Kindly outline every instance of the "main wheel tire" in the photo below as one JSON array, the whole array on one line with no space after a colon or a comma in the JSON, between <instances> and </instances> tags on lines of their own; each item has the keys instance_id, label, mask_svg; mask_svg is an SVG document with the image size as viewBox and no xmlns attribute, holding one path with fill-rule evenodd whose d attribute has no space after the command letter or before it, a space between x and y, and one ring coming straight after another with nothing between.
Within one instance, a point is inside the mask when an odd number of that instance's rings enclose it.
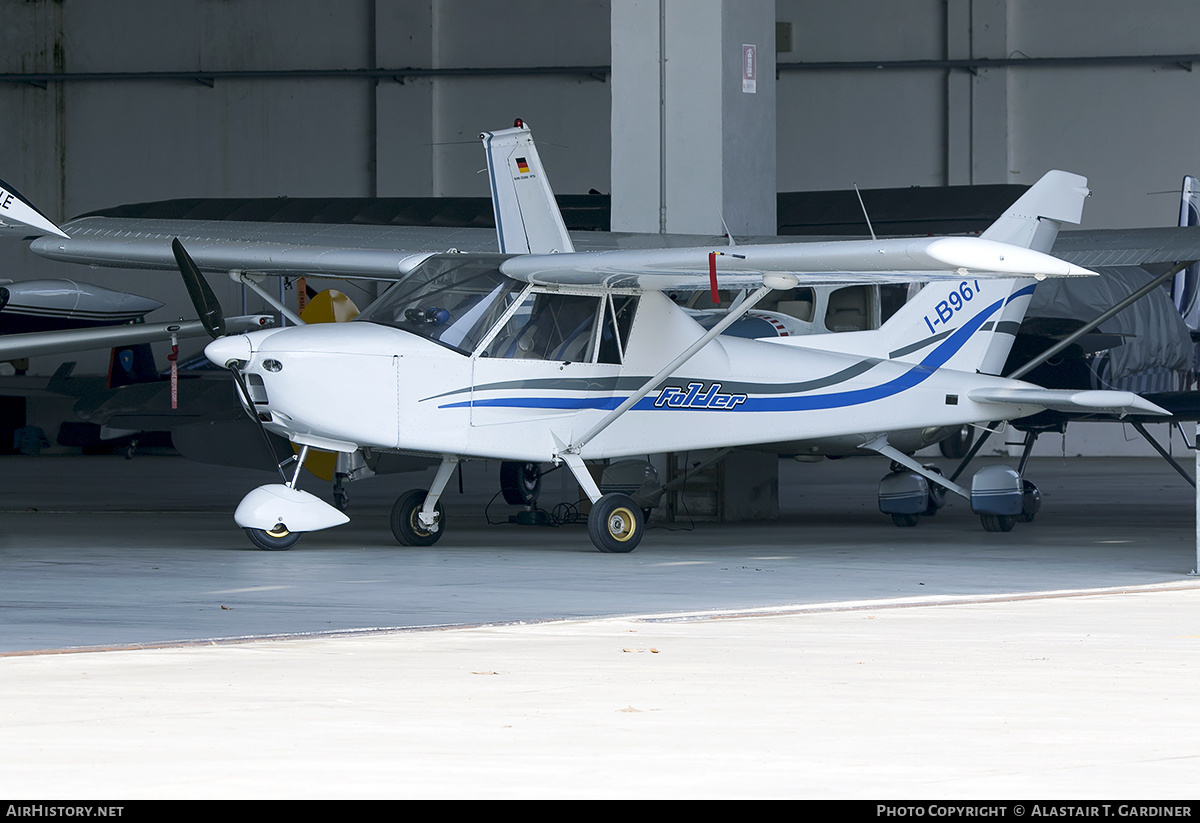
<instances>
[{"instance_id":1,"label":"main wheel tire","mask_svg":"<svg viewBox=\"0 0 1200 823\"><path fill-rule=\"evenodd\" d=\"M438 529L434 531L427 530L417 518L427 496L427 491L418 489L407 492L398 498L391 511L390 522L392 532L395 538L402 546L431 546L439 540L444 530L445 519L440 500L435 507L438 516Z\"/></svg>"},{"instance_id":2,"label":"main wheel tire","mask_svg":"<svg viewBox=\"0 0 1200 823\"><path fill-rule=\"evenodd\" d=\"M599 551L607 553L627 553L633 551L640 542L644 528L644 518L641 510L631 497L617 493L611 493L601 497L593 506L588 518L588 533L593 543Z\"/></svg>"},{"instance_id":3,"label":"main wheel tire","mask_svg":"<svg viewBox=\"0 0 1200 823\"><path fill-rule=\"evenodd\" d=\"M286 526L281 523L269 530L264 530L253 528L245 528L244 530L252 543L261 550L270 551L285 551L293 547L300 539L302 533L289 531Z\"/></svg>"},{"instance_id":4,"label":"main wheel tire","mask_svg":"<svg viewBox=\"0 0 1200 823\"><path fill-rule=\"evenodd\" d=\"M509 461L501 462L500 475L500 484L504 499L508 504L513 505L529 506L535 504L540 493L541 479L541 474L539 465L535 463L525 463Z\"/></svg>"},{"instance_id":5,"label":"main wheel tire","mask_svg":"<svg viewBox=\"0 0 1200 823\"><path fill-rule=\"evenodd\" d=\"M1017 519L1025 523L1033 522L1041 506L1041 495L1035 484L1028 480L1023 480L1023 509L1021 514L1017 515Z\"/></svg>"},{"instance_id":6,"label":"main wheel tire","mask_svg":"<svg viewBox=\"0 0 1200 823\"><path fill-rule=\"evenodd\" d=\"M1008 532L1012 530L1016 521L1016 516L1008 515L996 515L984 514L979 516L986 532Z\"/></svg>"},{"instance_id":7,"label":"main wheel tire","mask_svg":"<svg viewBox=\"0 0 1200 823\"><path fill-rule=\"evenodd\" d=\"M913 527L917 525L919 521L919 515L915 514L893 514L892 519L895 526L900 527Z\"/></svg>"},{"instance_id":8,"label":"main wheel tire","mask_svg":"<svg viewBox=\"0 0 1200 823\"><path fill-rule=\"evenodd\" d=\"M972 446L974 438L974 429L969 425L964 425L948 437L939 442L939 449L945 458L960 459L966 456Z\"/></svg>"},{"instance_id":9,"label":"main wheel tire","mask_svg":"<svg viewBox=\"0 0 1200 823\"><path fill-rule=\"evenodd\" d=\"M924 514L928 516L936 515L939 510L945 505L947 491L944 487L928 480L929 498L927 508ZM944 475L940 468L934 465L926 465L925 468L939 475Z\"/></svg>"}]
</instances>

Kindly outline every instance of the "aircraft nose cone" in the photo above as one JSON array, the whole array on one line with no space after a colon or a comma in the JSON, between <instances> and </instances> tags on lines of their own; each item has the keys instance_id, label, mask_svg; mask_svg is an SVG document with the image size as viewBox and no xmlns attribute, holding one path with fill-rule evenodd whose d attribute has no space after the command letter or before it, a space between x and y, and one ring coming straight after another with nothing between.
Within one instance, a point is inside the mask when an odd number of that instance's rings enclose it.
<instances>
[{"instance_id":1,"label":"aircraft nose cone","mask_svg":"<svg viewBox=\"0 0 1200 823\"><path fill-rule=\"evenodd\" d=\"M250 342L245 335L231 335L214 340L205 347L204 352L206 357L214 364L224 368L230 360L239 360L244 361L249 359L253 350Z\"/></svg>"}]
</instances>

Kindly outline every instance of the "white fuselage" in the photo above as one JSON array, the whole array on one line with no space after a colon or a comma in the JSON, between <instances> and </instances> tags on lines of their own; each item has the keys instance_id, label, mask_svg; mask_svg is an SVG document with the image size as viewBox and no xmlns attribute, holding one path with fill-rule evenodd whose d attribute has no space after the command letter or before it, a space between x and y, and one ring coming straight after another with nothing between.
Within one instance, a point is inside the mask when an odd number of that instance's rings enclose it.
<instances>
[{"instance_id":1,"label":"white fuselage","mask_svg":"<svg viewBox=\"0 0 1200 823\"><path fill-rule=\"evenodd\" d=\"M658 292L643 293L619 364L484 356L486 345L469 355L403 330L368 322L305 326L249 334L238 345L245 375L265 391L253 409L271 430L304 444L344 451L360 447L416 453L526 461L552 461L704 332L689 316ZM583 459L840 438L870 440L878 434L1010 418L1040 411L1040 407L972 402L966 395L972 389L1023 384L1001 378L899 361L763 341L718 337L580 450ZM937 346L963 346L967 340L950 337Z\"/></svg>"}]
</instances>

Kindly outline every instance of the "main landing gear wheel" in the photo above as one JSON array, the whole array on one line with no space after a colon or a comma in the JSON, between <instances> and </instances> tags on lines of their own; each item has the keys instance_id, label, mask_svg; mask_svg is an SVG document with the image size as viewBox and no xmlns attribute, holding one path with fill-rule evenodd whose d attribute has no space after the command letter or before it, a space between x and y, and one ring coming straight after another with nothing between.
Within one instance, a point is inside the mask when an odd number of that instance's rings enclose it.
<instances>
[{"instance_id":1,"label":"main landing gear wheel","mask_svg":"<svg viewBox=\"0 0 1200 823\"><path fill-rule=\"evenodd\" d=\"M526 463L506 461L501 463L500 474L500 484L505 502L511 505L529 506L535 504L540 493L541 479L540 466L535 463Z\"/></svg>"},{"instance_id":2,"label":"main landing gear wheel","mask_svg":"<svg viewBox=\"0 0 1200 823\"><path fill-rule=\"evenodd\" d=\"M394 537L401 545L418 547L433 545L441 538L445 525L445 518L440 501L435 507L438 517L438 527L436 531L431 531L422 525L418 517L428 493L424 490L418 489L407 492L398 498L391 511L390 524Z\"/></svg>"},{"instance_id":3,"label":"main landing gear wheel","mask_svg":"<svg viewBox=\"0 0 1200 823\"><path fill-rule=\"evenodd\" d=\"M1021 514L1016 517L1021 522L1028 523L1033 521L1041 506L1041 497L1040 492L1034 483L1028 480L1023 480L1023 509Z\"/></svg>"},{"instance_id":4,"label":"main landing gear wheel","mask_svg":"<svg viewBox=\"0 0 1200 823\"><path fill-rule=\"evenodd\" d=\"M1012 530L1018 516L1008 515L981 514L980 517L984 530L990 532L1008 532Z\"/></svg>"},{"instance_id":5,"label":"main landing gear wheel","mask_svg":"<svg viewBox=\"0 0 1200 823\"><path fill-rule=\"evenodd\" d=\"M244 529L251 542L260 549L267 551L284 551L294 547L303 533L289 531L285 525L281 523L268 530L249 528Z\"/></svg>"},{"instance_id":6,"label":"main landing gear wheel","mask_svg":"<svg viewBox=\"0 0 1200 823\"><path fill-rule=\"evenodd\" d=\"M963 425L948 437L939 442L939 450L945 458L960 459L966 456L973 444L974 438L974 429L969 425Z\"/></svg>"},{"instance_id":7,"label":"main landing gear wheel","mask_svg":"<svg viewBox=\"0 0 1200 823\"><path fill-rule=\"evenodd\" d=\"M594 503L588 519L588 533L593 543L599 551L607 553L627 553L633 551L640 542L644 528L644 518L641 510L631 497L617 493L610 493L602 496Z\"/></svg>"},{"instance_id":8,"label":"main landing gear wheel","mask_svg":"<svg viewBox=\"0 0 1200 823\"><path fill-rule=\"evenodd\" d=\"M919 515L915 514L893 514L892 519L895 526L900 527L913 527L917 525L919 521Z\"/></svg>"},{"instance_id":9,"label":"main landing gear wheel","mask_svg":"<svg viewBox=\"0 0 1200 823\"><path fill-rule=\"evenodd\" d=\"M929 480L929 498L927 508L924 514L928 516L936 515L940 508L945 507L947 490L946 488ZM944 474L940 468L934 465L926 465L925 468L940 476Z\"/></svg>"}]
</instances>

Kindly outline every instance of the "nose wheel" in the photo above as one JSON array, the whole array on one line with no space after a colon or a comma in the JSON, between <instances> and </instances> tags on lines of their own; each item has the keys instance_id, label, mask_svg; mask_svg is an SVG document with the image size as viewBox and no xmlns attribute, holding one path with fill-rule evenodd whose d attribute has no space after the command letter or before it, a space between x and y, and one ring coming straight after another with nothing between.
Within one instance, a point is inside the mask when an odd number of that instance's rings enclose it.
<instances>
[{"instance_id":1,"label":"nose wheel","mask_svg":"<svg viewBox=\"0 0 1200 823\"><path fill-rule=\"evenodd\" d=\"M298 543L302 533L289 531L287 527L281 523L269 530L250 528L244 530L250 540L257 548L267 551L283 551L288 550Z\"/></svg>"}]
</instances>

